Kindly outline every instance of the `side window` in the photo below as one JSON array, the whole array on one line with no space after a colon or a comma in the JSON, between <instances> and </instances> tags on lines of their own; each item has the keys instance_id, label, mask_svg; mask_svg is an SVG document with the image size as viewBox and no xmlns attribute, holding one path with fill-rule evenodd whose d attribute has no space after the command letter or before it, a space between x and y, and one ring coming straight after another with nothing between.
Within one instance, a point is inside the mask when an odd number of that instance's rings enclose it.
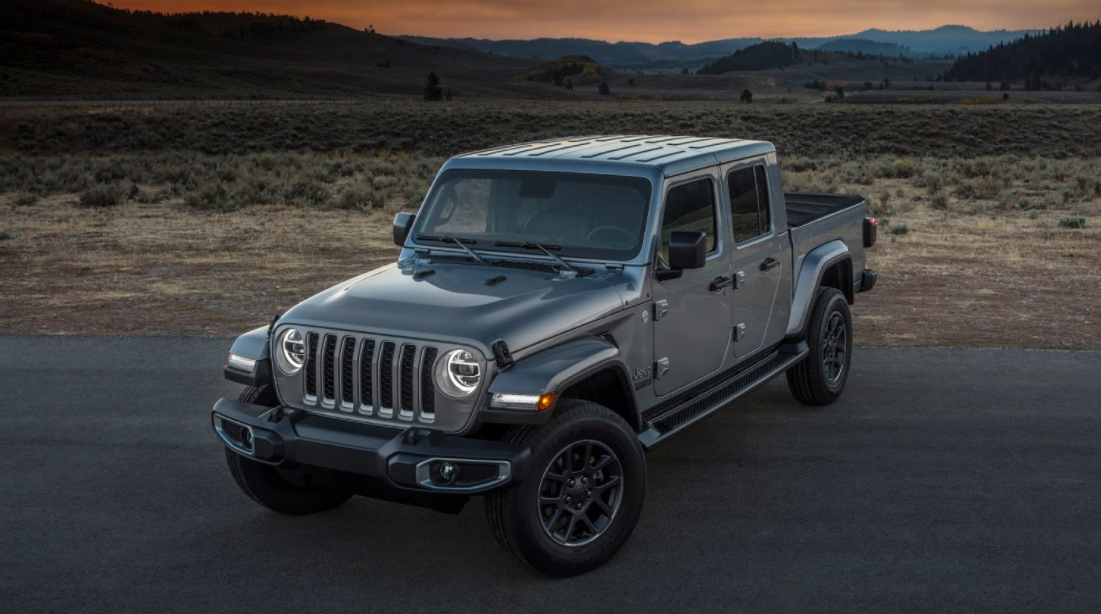
<instances>
[{"instance_id":1,"label":"side window","mask_svg":"<svg viewBox=\"0 0 1101 614\"><path fill-rule=\"evenodd\" d=\"M716 249L716 221L713 183L709 177L672 187L667 194L661 233L661 258L668 263L668 248L670 234L675 231L703 231L706 235L706 244L708 254Z\"/></svg>"},{"instance_id":2,"label":"side window","mask_svg":"<svg viewBox=\"0 0 1101 614\"><path fill-rule=\"evenodd\" d=\"M768 233L771 225L768 188L764 166L758 165L733 171L728 176L733 235L736 242L741 243Z\"/></svg>"}]
</instances>

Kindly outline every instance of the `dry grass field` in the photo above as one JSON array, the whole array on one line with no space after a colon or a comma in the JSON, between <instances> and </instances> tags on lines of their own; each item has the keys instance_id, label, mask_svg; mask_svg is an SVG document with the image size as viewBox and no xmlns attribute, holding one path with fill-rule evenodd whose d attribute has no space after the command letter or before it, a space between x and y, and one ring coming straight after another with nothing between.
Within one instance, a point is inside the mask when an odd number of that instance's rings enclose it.
<instances>
[{"instance_id":1,"label":"dry grass field","mask_svg":"<svg viewBox=\"0 0 1101 614\"><path fill-rule=\"evenodd\" d=\"M766 138L777 143L788 190L861 193L883 222L879 243L870 254L870 265L881 271L880 286L860 299L855 310L861 344L1101 348L1101 142L1086 135L1101 133L1101 107L1066 105L1005 108L745 105L686 103L489 104L429 105L377 101L356 109L343 105L308 109L215 110L202 113L64 110L0 111L0 333L115 333L229 335L260 324L304 297L394 258L388 227L394 211L414 209L445 156L468 149L540 136L602 132L715 134Z\"/></svg>"}]
</instances>

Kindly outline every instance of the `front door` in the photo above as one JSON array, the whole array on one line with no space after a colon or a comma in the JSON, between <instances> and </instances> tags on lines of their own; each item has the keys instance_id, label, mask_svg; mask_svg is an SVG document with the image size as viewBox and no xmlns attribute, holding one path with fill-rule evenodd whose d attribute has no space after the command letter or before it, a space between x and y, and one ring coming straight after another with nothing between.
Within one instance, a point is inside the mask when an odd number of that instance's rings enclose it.
<instances>
[{"instance_id":1,"label":"front door","mask_svg":"<svg viewBox=\"0 0 1101 614\"><path fill-rule=\"evenodd\" d=\"M655 394L662 397L721 369L729 347L731 308L730 270L719 221L717 176L709 171L673 184L667 188L662 216L661 247L656 259L653 286L654 310ZM668 238L673 231L703 231L707 237L707 257L703 268L684 270L679 277L660 279L660 270L668 270Z\"/></svg>"},{"instance_id":2,"label":"front door","mask_svg":"<svg viewBox=\"0 0 1101 614\"><path fill-rule=\"evenodd\" d=\"M738 163L724 169L731 215L731 235L734 245L731 250L731 268L737 287L733 294L733 332L735 357L741 358L759 350L766 342L766 336L784 265L783 251L772 221L770 195L764 159Z\"/></svg>"}]
</instances>

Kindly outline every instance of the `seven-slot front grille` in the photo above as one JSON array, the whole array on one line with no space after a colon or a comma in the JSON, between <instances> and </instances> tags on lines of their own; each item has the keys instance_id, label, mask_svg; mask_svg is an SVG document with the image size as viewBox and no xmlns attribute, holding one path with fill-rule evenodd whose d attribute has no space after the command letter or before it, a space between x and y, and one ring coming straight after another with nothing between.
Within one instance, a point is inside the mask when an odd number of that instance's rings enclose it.
<instances>
[{"instance_id":1,"label":"seven-slot front grille","mask_svg":"<svg viewBox=\"0 0 1101 614\"><path fill-rule=\"evenodd\" d=\"M303 404L320 409L398 421L432 423L435 418L435 387L432 370L440 353L439 348L407 340L395 340L324 331L306 333L307 356L301 381Z\"/></svg>"}]
</instances>

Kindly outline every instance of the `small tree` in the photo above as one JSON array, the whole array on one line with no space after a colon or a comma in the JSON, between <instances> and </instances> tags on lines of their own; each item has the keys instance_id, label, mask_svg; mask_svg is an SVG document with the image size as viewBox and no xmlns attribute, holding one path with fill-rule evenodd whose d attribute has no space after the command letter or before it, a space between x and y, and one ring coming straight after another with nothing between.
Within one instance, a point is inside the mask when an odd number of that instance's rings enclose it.
<instances>
[{"instance_id":1,"label":"small tree","mask_svg":"<svg viewBox=\"0 0 1101 614\"><path fill-rule=\"evenodd\" d=\"M739 101L743 103L748 104L752 103L753 94L748 88L742 91Z\"/></svg>"},{"instance_id":2,"label":"small tree","mask_svg":"<svg viewBox=\"0 0 1101 614\"><path fill-rule=\"evenodd\" d=\"M629 79L628 84L629 86L634 87L636 84L636 82L634 78L633 77Z\"/></svg>"},{"instance_id":3,"label":"small tree","mask_svg":"<svg viewBox=\"0 0 1101 614\"><path fill-rule=\"evenodd\" d=\"M568 79L565 83L565 88L568 90L573 90L574 88L573 81Z\"/></svg>"},{"instance_id":4,"label":"small tree","mask_svg":"<svg viewBox=\"0 0 1101 614\"><path fill-rule=\"evenodd\" d=\"M443 99L443 90L440 86L440 79L436 76L434 72L430 72L427 78L424 93L424 99L427 101L439 101Z\"/></svg>"},{"instance_id":5,"label":"small tree","mask_svg":"<svg viewBox=\"0 0 1101 614\"><path fill-rule=\"evenodd\" d=\"M683 75L689 75L690 73L689 69L687 67L683 67L681 73Z\"/></svg>"},{"instance_id":6,"label":"small tree","mask_svg":"<svg viewBox=\"0 0 1101 614\"><path fill-rule=\"evenodd\" d=\"M606 81L602 81L599 86L599 95L610 95L610 88Z\"/></svg>"},{"instance_id":7,"label":"small tree","mask_svg":"<svg viewBox=\"0 0 1101 614\"><path fill-rule=\"evenodd\" d=\"M1006 93L1003 93L1002 100L1003 98L1003 102L1008 102L1010 97L1010 95L1007 91Z\"/></svg>"},{"instance_id":8,"label":"small tree","mask_svg":"<svg viewBox=\"0 0 1101 614\"><path fill-rule=\"evenodd\" d=\"M988 81L985 87L986 91L992 91L993 87L992 86L992 82Z\"/></svg>"},{"instance_id":9,"label":"small tree","mask_svg":"<svg viewBox=\"0 0 1101 614\"><path fill-rule=\"evenodd\" d=\"M834 87L834 91L836 94L838 99L843 99L845 95L844 93L844 89L839 85L838 85Z\"/></svg>"}]
</instances>

